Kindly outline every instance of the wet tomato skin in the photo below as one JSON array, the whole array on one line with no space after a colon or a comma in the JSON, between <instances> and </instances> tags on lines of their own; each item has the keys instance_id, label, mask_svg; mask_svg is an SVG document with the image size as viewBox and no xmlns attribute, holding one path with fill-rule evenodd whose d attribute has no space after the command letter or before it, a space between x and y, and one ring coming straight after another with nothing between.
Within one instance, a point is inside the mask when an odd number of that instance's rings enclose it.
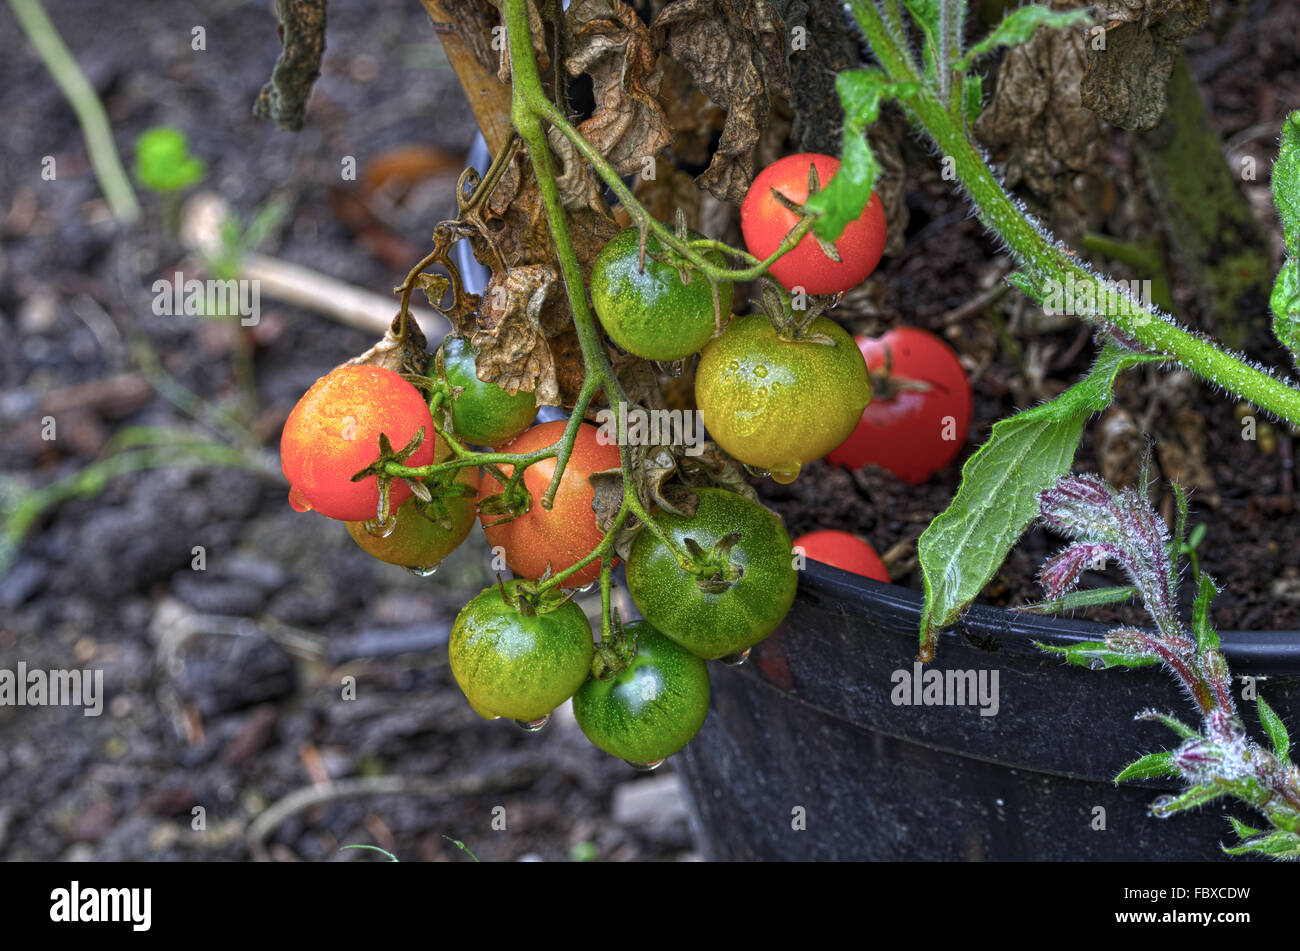
<instances>
[{"instance_id":1,"label":"wet tomato skin","mask_svg":"<svg viewBox=\"0 0 1300 951\"><path fill-rule=\"evenodd\" d=\"M932 333L916 327L898 327L875 339L863 336L855 338L873 375L883 372L888 362L890 377L904 385L879 394L865 410L851 435L827 457L830 463L855 469L873 463L890 471L909 484L919 484L953 461L963 449L972 417L973 403L972 390L964 368L948 344ZM927 389L908 389L908 381L922 383ZM881 390L891 389L887 381Z\"/></svg>"},{"instance_id":2,"label":"wet tomato skin","mask_svg":"<svg viewBox=\"0 0 1300 951\"><path fill-rule=\"evenodd\" d=\"M735 318L703 351L695 378L695 400L711 437L733 457L758 469L769 470L781 481L792 481L803 464L826 455L852 433L872 395L865 361L850 335L830 318L818 317L808 331L831 338L833 345L802 339L784 339L762 314Z\"/></svg>"},{"instance_id":3,"label":"wet tomato skin","mask_svg":"<svg viewBox=\"0 0 1300 951\"><path fill-rule=\"evenodd\" d=\"M808 533L795 539L793 543L795 549L803 549L806 558L847 571L887 583L890 579L886 567L873 547L858 536L838 530L822 530Z\"/></svg>"},{"instance_id":4,"label":"wet tomato skin","mask_svg":"<svg viewBox=\"0 0 1300 951\"><path fill-rule=\"evenodd\" d=\"M405 463L412 467L426 465L434 460L436 435L426 401L417 388L392 371L373 366L350 365L337 368L315 382L297 403L285 423L281 441L282 470L290 484L290 504L299 511L314 510L327 517L347 521L374 519L378 514L379 495L377 478L371 476L357 483L350 480L353 475L375 462L380 455L379 436L385 434L396 451L406 446L419 430L424 429L424 441ZM404 481L395 478L390 485L390 511L396 509L411 493Z\"/></svg>"},{"instance_id":5,"label":"wet tomato skin","mask_svg":"<svg viewBox=\"0 0 1300 951\"><path fill-rule=\"evenodd\" d=\"M709 681L706 663L643 621L628 623L624 632L636 637L637 655L626 669L608 681L590 677L573 696L573 710L579 726L590 741L605 752L634 763L651 763L677 752L695 737L707 717L709 701Z\"/></svg>"},{"instance_id":6,"label":"wet tomato skin","mask_svg":"<svg viewBox=\"0 0 1300 951\"><path fill-rule=\"evenodd\" d=\"M452 674L474 710L486 718L505 717L526 722L539 719L571 697L589 675L594 649L592 630L583 610L571 600L551 606L540 606L529 613L520 610L509 600L517 593L518 580L486 588L463 608L453 624L448 648Z\"/></svg>"},{"instance_id":7,"label":"wet tomato skin","mask_svg":"<svg viewBox=\"0 0 1300 951\"><path fill-rule=\"evenodd\" d=\"M494 383L481 382L477 376L475 351L467 338L450 334L441 345L439 360L446 381L450 386L462 388L462 393L451 402L452 427L456 437L463 442L484 446L497 446L510 440L528 428L537 414L534 394L521 390L512 395Z\"/></svg>"},{"instance_id":8,"label":"wet tomato skin","mask_svg":"<svg viewBox=\"0 0 1300 951\"><path fill-rule=\"evenodd\" d=\"M846 226L840 237L833 243L841 259L839 264L827 256L811 234L805 235L795 247L776 261L769 269L770 275L788 289L802 288L809 294L818 295L839 293L857 286L874 271L883 253L886 236L886 221L880 196L873 192L861 215ZM767 167L755 177L742 204L741 217L744 240L750 253L764 260L777 250L785 236L799 223L799 215L780 204L772 194L774 188L797 206L808 199L808 173L810 164L816 168L820 185L823 190L840 169L840 161L833 157L815 153L802 153L781 158Z\"/></svg>"},{"instance_id":9,"label":"wet tomato skin","mask_svg":"<svg viewBox=\"0 0 1300 951\"><path fill-rule=\"evenodd\" d=\"M539 580L549 565L552 575L566 569L590 553L603 539L592 508L594 492L588 478L592 473L620 467L619 446L600 444L597 428L584 422L579 428L572 452L550 511L540 505L555 470L556 458L544 459L528 468L521 481L533 500L528 512L508 522L496 522L503 516L479 512L490 545L503 547L507 564L517 576ZM552 446L562 437L566 423L562 419L533 427L500 448L501 452L526 453ZM599 579L599 561L595 561L566 580L566 586L579 587ZM479 502L501 491L502 487L491 474L485 471L479 490ZM508 477L513 467L501 465L503 473Z\"/></svg>"},{"instance_id":10,"label":"wet tomato skin","mask_svg":"<svg viewBox=\"0 0 1300 951\"><path fill-rule=\"evenodd\" d=\"M681 567L671 551L653 532L642 530L634 541L626 567L627 589L647 622L698 657L711 660L742 651L767 637L778 626L792 605L798 583L790 540L779 517L758 503L724 489L696 488L699 506L691 519L665 511L656 516L656 520L680 550L688 537L706 551L731 532L739 533L739 539L730 551L730 560L741 568L740 578L723 591L712 593L702 589L693 575Z\"/></svg>"}]
</instances>

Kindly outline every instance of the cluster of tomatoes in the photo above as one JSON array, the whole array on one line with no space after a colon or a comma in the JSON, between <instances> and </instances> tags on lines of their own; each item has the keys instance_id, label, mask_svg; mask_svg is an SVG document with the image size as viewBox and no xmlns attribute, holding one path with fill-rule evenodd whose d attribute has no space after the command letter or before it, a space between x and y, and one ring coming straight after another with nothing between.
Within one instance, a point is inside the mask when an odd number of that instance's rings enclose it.
<instances>
[{"instance_id":1,"label":"cluster of tomatoes","mask_svg":"<svg viewBox=\"0 0 1300 951\"><path fill-rule=\"evenodd\" d=\"M710 700L706 660L741 658L780 624L796 596L798 553L888 581L883 565L868 544L843 533L813 533L792 544L779 517L755 501L719 488L698 488L693 516L662 511L633 540L625 563L627 588L643 619L618 631L611 644L596 644L587 615L562 589L589 585L600 577L600 558L573 571L605 538L593 510L592 474L620 467L619 448L600 441L596 427L581 422L560 481L548 499L556 457L537 458L516 479L511 466L446 465L413 481L386 475L389 462L415 468L450 462L458 452L438 435L516 455L536 453L560 443L564 421L534 425L534 397L479 381L470 341L454 335L443 341L426 379L413 381L383 367L346 364L317 381L295 406L285 426L280 453L293 507L343 521L359 545L380 560L427 573L468 536L476 517L516 578L485 589L463 608L452 627L449 649L452 673L473 708L486 718L509 718L534 729L570 697L578 724L597 747L636 764L654 766L689 742L704 722ZM947 413L962 437L970 417L970 388L950 349L923 331L900 328L878 341L854 339L826 316L783 326L760 315L730 318L732 285L710 285L669 249L632 228L613 239L595 260L591 280L592 305L607 335L618 346L649 361L676 361L700 352L695 397L709 435L736 459L781 481L793 480L804 463L825 455L853 467L875 461L916 482L952 460L961 441L923 458L913 427ZM788 288L814 295L836 294L861 282L879 263L886 227L877 196L828 253L811 234L775 262L769 273ZM780 160L758 175L741 209L746 245L756 258L770 256L800 219L797 209L809 193L809 165L828 182L839 164L828 156L799 155ZM872 402L873 379L885 385L887 399Z\"/></svg>"}]
</instances>

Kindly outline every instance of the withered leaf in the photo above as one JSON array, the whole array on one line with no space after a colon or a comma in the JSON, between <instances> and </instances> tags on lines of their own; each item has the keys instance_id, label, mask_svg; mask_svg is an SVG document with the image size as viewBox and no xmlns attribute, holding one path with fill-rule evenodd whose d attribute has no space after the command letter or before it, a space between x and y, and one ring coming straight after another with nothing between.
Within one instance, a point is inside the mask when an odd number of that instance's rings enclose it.
<instances>
[{"instance_id":1,"label":"withered leaf","mask_svg":"<svg viewBox=\"0 0 1300 951\"><path fill-rule=\"evenodd\" d=\"M515 267L505 274L493 274L484 294L477 326L471 336L471 344L477 352L477 374L480 380L494 383L512 394L522 390L536 393L536 403L554 405L559 402L559 390L554 359L542 325L542 310L551 294L563 293L557 286L557 273L547 264L534 264Z\"/></svg>"},{"instance_id":2,"label":"withered leaf","mask_svg":"<svg viewBox=\"0 0 1300 951\"><path fill-rule=\"evenodd\" d=\"M411 317L406 322L406 333L401 337L402 321L399 313L394 319L382 338L365 352L347 361L342 365L365 365L381 367L400 374L413 374L423 376L426 372L430 356L427 352L427 341L417 322Z\"/></svg>"},{"instance_id":3,"label":"withered leaf","mask_svg":"<svg viewBox=\"0 0 1300 951\"><path fill-rule=\"evenodd\" d=\"M1127 130L1153 129L1167 107L1166 86L1179 52L1178 42L1206 25L1210 14L1210 0L1104 0L1098 5L1103 34L1088 39L1088 68L1081 87L1082 103L1111 124Z\"/></svg>"},{"instance_id":4,"label":"withered leaf","mask_svg":"<svg viewBox=\"0 0 1300 951\"><path fill-rule=\"evenodd\" d=\"M592 116L581 123L578 130L624 175L641 171L645 163L668 144L671 134L665 111L655 97L662 79L652 35L634 9L619 0L575 0L566 12L574 48L565 65L571 75L590 74L597 108Z\"/></svg>"},{"instance_id":5,"label":"withered leaf","mask_svg":"<svg viewBox=\"0 0 1300 951\"><path fill-rule=\"evenodd\" d=\"M1056 194L1072 174L1089 169L1098 161L1103 126L1096 116L1080 103L1079 85L1086 69L1085 38L1076 31L1038 30L1029 42L1008 50L999 70L994 94L977 121L974 131L1004 165L1005 183L1010 188L1023 183L1045 199Z\"/></svg>"},{"instance_id":6,"label":"withered leaf","mask_svg":"<svg viewBox=\"0 0 1300 951\"><path fill-rule=\"evenodd\" d=\"M607 214L608 209L593 174L573 143L557 129L551 128L547 133L552 150L559 159L562 169L556 180L563 206L570 210L586 209L602 215Z\"/></svg>"},{"instance_id":7,"label":"withered leaf","mask_svg":"<svg viewBox=\"0 0 1300 951\"><path fill-rule=\"evenodd\" d=\"M702 92L728 111L721 139L707 170L699 177L699 184L721 200L740 201L754 176L752 152L771 111L771 95L790 95L785 25L769 0L677 0L662 9L652 27L657 40L674 59L689 71Z\"/></svg>"}]
</instances>

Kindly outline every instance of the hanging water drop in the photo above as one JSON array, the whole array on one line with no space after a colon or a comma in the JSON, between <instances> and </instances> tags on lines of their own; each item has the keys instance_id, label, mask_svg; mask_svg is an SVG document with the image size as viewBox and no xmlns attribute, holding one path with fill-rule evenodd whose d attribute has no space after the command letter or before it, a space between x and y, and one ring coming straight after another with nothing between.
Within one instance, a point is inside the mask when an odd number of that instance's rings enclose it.
<instances>
[{"instance_id":1,"label":"hanging water drop","mask_svg":"<svg viewBox=\"0 0 1300 951\"><path fill-rule=\"evenodd\" d=\"M408 566L404 569L416 577L429 577L436 573L439 563L434 565L425 567Z\"/></svg>"},{"instance_id":2,"label":"hanging water drop","mask_svg":"<svg viewBox=\"0 0 1300 951\"><path fill-rule=\"evenodd\" d=\"M800 462L793 462L774 466L770 473L772 479L779 484L787 485L793 483L798 477L802 467Z\"/></svg>"},{"instance_id":3,"label":"hanging water drop","mask_svg":"<svg viewBox=\"0 0 1300 951\"><path fill-rule=\"evenodd\" d=\"M395 530L397 525L397 518L395 514L391 514L387 521L381 522L377 519L367 520L362 524L366 532L373 537L382 539L391 536Z\"/></svg>"},{"instance_id":4,"label":"hanging water drop","mask_svg":"<svg viewBox=\"0 0 1300 951\"><path fill-rule=\"evenodd\" d=\"M737 667L743 665L749 657L753 647L747 648L743 651L730 654L719 659L725 665L731 667Z\"/></svg>"},{"instance_id":5,"label":"hanging water drop","mask_svg":"<svg viewBox=\"0 0 1300 951\"><path fill-rule=\"evenodd\" d=\"M627 760L626 762L636 770L644 772L650 772L655 770L665 762L665 758L661 758L656 760L645 762L638 762Z\"/></svg>"},{"instance_id":6,"label":"hanging water drop","mask_svg":"<svg viewBox=\"0 0 1300 951\"><path fill-rule=\"evenodd\" d=\"M516 724L527 733L536 733L544 729L549 722L551 718L550 714L546 714L539 718L531 721L515 720Z\"/></svg>"}]
</instances>

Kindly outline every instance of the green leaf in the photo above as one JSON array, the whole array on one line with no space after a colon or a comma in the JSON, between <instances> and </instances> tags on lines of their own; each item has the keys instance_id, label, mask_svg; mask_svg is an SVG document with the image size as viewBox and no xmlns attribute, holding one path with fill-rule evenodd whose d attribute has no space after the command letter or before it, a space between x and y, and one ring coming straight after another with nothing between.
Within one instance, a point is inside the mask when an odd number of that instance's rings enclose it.
<instances>
[{"instance_id":1,"label":"green leaf","mask_svg":"<svg viewBox=\"0 0 1300 951\"><path fill-rule=\"evenodd\" d=\"M1204 538L1207 530L1204 523L1199 523L1193 528L1187 541L1187 546L1191 549L1196 549Z\"/></svg>"},{"instance_id":2,"label":"green leaf","mask_svg":"<svg viewBox=\"0 0 1300 951\"><path fill-rule=\"evenodd\" d=\"M180 130L170 127L155 127L141 134L136 140L136 176L142 184L155 191L162 192L176 191L193 186L206 175L206 165L202 159L189 154L187 137Z\"/></svg>"},{"instance_id":3,"label":"green leaf","mask_svg":"<svg viewBox=\"0 0 1300 951\"><path fill-rule=\"evenodd\" d=\"M1132 599L1138 592L1133 586L1116 586L1110 587L1078 590L1069 592L1056 598L1032 602L1013 609L1020 612L1041 615L1055 614L1070 611L1120 603Z\"/></svg>"},{"instance_id":4,"label":"green leaf","mask_svg":"<svg viewBox=\"0 0 1300 951\"><path fill-rule=\"evenodd\" d=\"M1226 794L1224 790L1212 785L1194 786L1175 796L1161 796L1151 806L1151 813L1158 817L1167 817L1176 813L1200 807L1221 798Z\"/></svg>"},{"instance_id":5,"label":"green leaf","mask_svg":"<svg viewBox=\"0 0 1300 951\"><path fill-rule=\"evenodd\" d=\"M1272 194L1282 223L1285 246L1290 257L1300 257L1300 110L1291 112L1282 127L1279 154L1272 171Z\"/></svg>"},{"instance_id":6,"label":"green leaf","mask_svg":"<svg viewBox=\"0 0 1300 951\"><path fill-rule=\"evenodd\" d=\"M983 94L982 77L977 74L965 77L963 81L963 109L967 123L972 126L980 116L983 106Z\"/></svg>"},{"instance_id":7,"label":"green leaf","mask_svg":"<svg viewBox=\"0 0 1300 951\"><path fill-rule=\"evenodd\" d=\"M1245 839L1260 834L1264 831L1247 825L1236 818L1229 816L1229 820L1235 832L1240 838Z\"/></svg>"},{"instance_id":8,"label":"green leaf","mask_svg":"<svg viewBox=\"0 0 1300 951\"><path fill-rule=\"evenodd\" d=\"M1290 738L1285 725L1273 709L1266 703L1262 697L1257 695L1257 707L1261 723L1273 746L1275 754L1284 762L1289 763Z\"/></svg>"},{"instance_id":9,"label":"green leaf","mask_svg":"<svg viewBox=\"0 0 1300 951\"><path fill-rule=\"evenodd\" d=\"M989 582L1027 526L1039 514L1039 495L1068 470L1088 419L1111 404L1115 379L1124 368L1161 358L1135 353L1108 342L1087 377L1052 400L995 423L989 440L963 465L961 485L950 506L933 520L917 542L924 577L925 604L920 631L921 657L931 656L938 630L951 625Z\"/></svg>"},{"instance_id":10,"label":"green leaf","mask_svg":"<svg viewBox=\"0 0 1300 951\"><path fill-rule=\"evenodd\" d=\"M1247 840L1234 847L1222 846L1223 850L1226 854L1237 855L1252 853L1264 854L1279 858L1300 858L1300 834L1279 830L1263 836Z\"/></svg>"},{"instance_id":11,"label":"green leaf","mask_svg":"<svg viewBox=\"0 0 1300 951\"><path fill-rule=\"evenodd\" d=\"M1286 259L1279 271L1270 299L1270 308L1274 316L1273 328L1276 337L1291 353L1295 361L1300 365L1300 256Z\"/></svg>"},{"instance_id":12,"label":"green leaf","mask_svg":"<svg viewBox=\"0 0 1300 951\"><path fill-rule=\"evenodd\" d=\"M1055 30L1092 21L1090 15L1084 10L1055 11L1045 6L1031 5L1018 8L1005 17L992 33L971 48L957 64L958 71L966 71L974 60L1001 46L1015 46L1027 42L1038 28L1045 26Z\"/></svg>"},{"instance_id":13,"label":"green leaf","mask_svg":"<svg viewBox=\"0 0 1300 951\"><path fill-rule=\"evenodd\" d=\"M933 80L936 75L936 64L938 53L938 39L940 30L941 12L943 0L902 0L920 28L924 36L923 55L925 62L925 75L928 80Z\"/></svg>"},{"instance_id":14,"label":"green leaf","mask_svg":"<svg viewBox=\"0 0 1300 951\"><path fill-rule=\"evenodd\" d=\"M865 138L867 128L878 119L880 107L887 98L911 96L917 89L917 83L890 83L882 71L873 68L844 71L837 76L836 86L844 112L843 141L840 167L832 181L805 203L806 210L820 215L814 231L824 240L835 241L847 224L859 217L870 198L880 167Z\"/></svg>"},{"instance_id":15,"label":"green leaf","mask_svg":"<svg viewBox=\"0 0 1300 951\"><path fill-rule=\"evenodd\" d=\"M1202 572L1199 576L1199 587L1193 610L1193 628L1196 634L1199 651L1218 649L1220 645L1220 638L1209 622L1208 610L1218 590L1212 579Z\"/></svg>"},{"instance_id":16,"label":"green leaf","mask_svg":"<svg viewBox=\"0 0 1300 951\"><path fill-rule=\"evenodd\" d=\"M1118 783L1126 780L1158 778L1179 775L1173 764L1173 751L1164 751L1145 755L1127 766L1115 777L1114 782Z\"/></svg>"},{"instance_id":17,"label":"green leaf","mask_svg":"<svg viewBox=\"0 0 1300 951\"><path fill-rule=\"evenodd\" d=\"M1185 533L1189 507L1187 493L1175 479L1170 483L1173 490L1176 506L1176 515L1175 530L1170 540L1168 552L1170 561L1176 563L1177 557L1181 555L1185 549L1186 541Z\"/></svg>"},{"instance_id":18,"label":"green leaf","mask_svg":"<svg viewBox=\"0 0 1300 951\"><path fill-rule=\"evenodd\" d=\"M1138 715L1137 719L1158 721L1185 739L1201 739L1200 734L1193 728L1172 716L1154 711L1147 711Z\"/></svg>"},{"instance_id":19,"label":"green leaf","mask_svg":"<svg viewBox=\"0 0 1300 951\"><path fill-rule=\"evenodd\" d=\"M1036 646L1047 652L1061 655L1068 663L1090 669L1107 669L1115 667L1129 668L1154 665L1160 663L1156 659L1148 657L1137 657L1120 653L1110 649L1103 642L1083 642L1067 645L1050 645L1036 642Z\"/></svg>"}]
</instances>

